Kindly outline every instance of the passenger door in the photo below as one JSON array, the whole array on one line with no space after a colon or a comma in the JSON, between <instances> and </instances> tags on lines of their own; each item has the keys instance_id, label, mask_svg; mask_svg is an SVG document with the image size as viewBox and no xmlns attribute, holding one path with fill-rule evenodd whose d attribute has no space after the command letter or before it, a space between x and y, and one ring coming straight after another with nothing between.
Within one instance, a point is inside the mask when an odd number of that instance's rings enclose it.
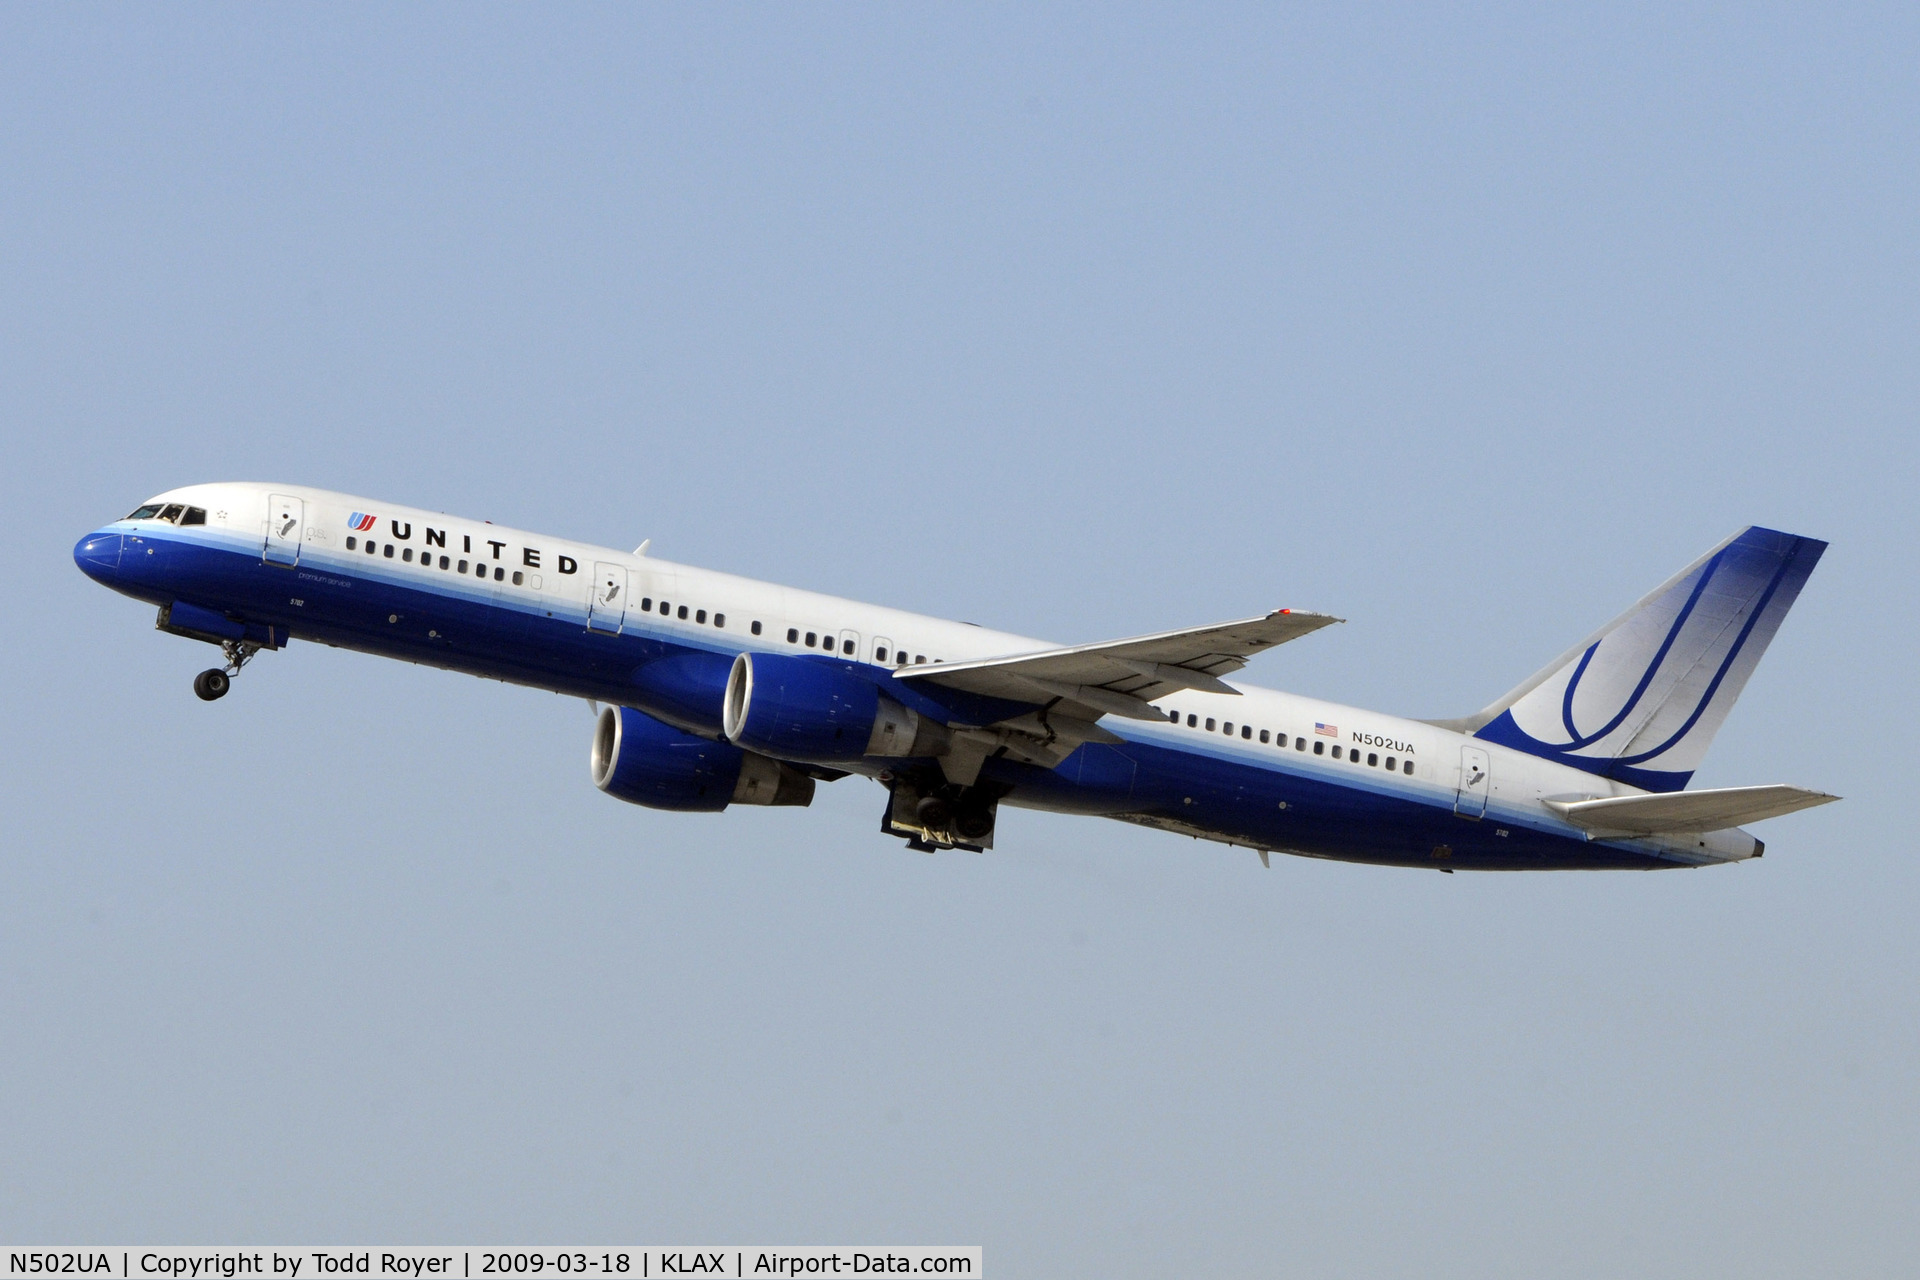
<instances>
[{"instance_id":1,"label":"passenger door","mask_svg":"<svg viewBox=\"0 0 1920 1280\"><path fill-rule=\"evenodd\" d=\"M589 602L588 625L590 630L607 634L620 634L623 625L628 593L628 570L623 566L599 561L595 566L595 577Z\"/></svg>"},{"instance_id":2,"label":"passenger door","mask_svg":"<svg viewBox=\"0 0 1920 1280\"><path fill-rule=\"evenodd\" d=\"M1477 820L1484 816L1490 791L1490 758L1486 750L1472 746L1463 746L1461 752L1461 769L1454 810L1460 816Z\"/></svg>"},{"instance_id":3,"label":"passenger door","mask_svg":"<svg viewBox=\"0 0 1920 1280\"><path fill-rule=\"evenodd\" d=\"M266 563L289 567L297 565L304 532L304 501L299 497L275 494L269 497L268 520L262 558Z\"/></svg>"}]
</instances>

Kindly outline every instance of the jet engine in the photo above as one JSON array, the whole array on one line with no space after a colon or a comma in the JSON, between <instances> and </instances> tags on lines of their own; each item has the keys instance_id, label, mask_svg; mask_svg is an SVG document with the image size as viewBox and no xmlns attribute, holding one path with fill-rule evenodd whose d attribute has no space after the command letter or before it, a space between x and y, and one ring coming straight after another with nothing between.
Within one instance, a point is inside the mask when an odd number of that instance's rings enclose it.
<instances>
[{"instance_id":1,"label":"jet engine","mask_svg":"<svg viewBox=\"0 0 1920 1280\"><path fill-rule=\"evenodd\" d=\"M732 803L809 806L814 794L814 780L792 767L725 742L712 741L681 731L630 708L608 707L602 710L594 731L590 760L591 776L596 786L619 799L657 809L716 813Z\"/></svg>"},{"instance_id":2,"label":"jet engine","mask_svg":"<svg viewBox=\"0 0 1920 1280\"><path fill-rule=\"evenodd\" d=\"M887 758L930 757L946 752L951 738L945 725L921 715L886 694L855 665L804 657L744 652L735 659L727 684L723 709L723 732L734 745L785 759L844 761L868 757Z\"/></svg>"}]
</instances>

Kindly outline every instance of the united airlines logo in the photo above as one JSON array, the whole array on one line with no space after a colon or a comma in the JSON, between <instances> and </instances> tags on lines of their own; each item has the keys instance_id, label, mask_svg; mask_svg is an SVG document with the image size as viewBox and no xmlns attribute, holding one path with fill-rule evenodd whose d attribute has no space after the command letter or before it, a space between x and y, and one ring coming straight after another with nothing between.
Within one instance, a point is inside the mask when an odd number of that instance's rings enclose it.
<instances>
[{"instance_id":1,"label":"united airlines logo","mask_svg":"<svg viewBox=\"0 0 1920 1280\"><path fill-rule=\"evenodd\" d=\"M348 524L350 530L362 532L372 529L376 523L376 519L374 515L355 512L350 514Z\"/></svg>"}]
</instances>

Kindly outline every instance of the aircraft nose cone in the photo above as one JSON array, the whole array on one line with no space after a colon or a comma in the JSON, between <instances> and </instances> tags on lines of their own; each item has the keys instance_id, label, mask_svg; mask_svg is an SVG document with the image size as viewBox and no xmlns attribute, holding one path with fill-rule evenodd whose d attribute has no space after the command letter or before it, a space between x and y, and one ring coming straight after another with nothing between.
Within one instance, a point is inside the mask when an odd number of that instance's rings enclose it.
<instances>
[{"instance_id":1,"label":"aircraft nose cone","mask_svg":"<svg viewBox=\"0 0 1920 1280\"><path fill-rule=\"evenodd\" d=\"M86 536L77 543L74 549L74 558L78 567L91 578L105 583L118 572L124 537L118 533L97 532Z\"/></svg>"}]
</instances>

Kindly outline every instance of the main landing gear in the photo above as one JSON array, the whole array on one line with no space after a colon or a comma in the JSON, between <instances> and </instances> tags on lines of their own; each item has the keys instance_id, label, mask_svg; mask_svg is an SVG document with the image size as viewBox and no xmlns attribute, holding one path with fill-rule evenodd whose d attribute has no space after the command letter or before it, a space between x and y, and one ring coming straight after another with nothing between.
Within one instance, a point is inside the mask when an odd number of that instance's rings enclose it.
<instances>
[{"instance_id":1,"label":"main landing gear","mask_svg":"<svg viewBox=\"0 0 1920 1280\"><path fill-rule=\"evenodd\" d=\"M907 839L909 849L927 852L951 847L980 853L992 847L998 802L1008 789L995 784L977 784L966 788L949 784L937 772L913 777L888 777L889 801L881 825L882 832Z\"/></svg>"},{"instance_id":2,"label":"main landing gear","mask_svg":"<svg viewBox=\"0 0 1920 1280\"><path fill-rule=\"evenodd\" d=\"M246 641L226 641L221 645L228 661L224 668L211 668L200 673L193 681L194 692L203 701L214 701L226 695L230 688L232 680L260 649L261 645Z\"/></svg>"}]
</instances>

